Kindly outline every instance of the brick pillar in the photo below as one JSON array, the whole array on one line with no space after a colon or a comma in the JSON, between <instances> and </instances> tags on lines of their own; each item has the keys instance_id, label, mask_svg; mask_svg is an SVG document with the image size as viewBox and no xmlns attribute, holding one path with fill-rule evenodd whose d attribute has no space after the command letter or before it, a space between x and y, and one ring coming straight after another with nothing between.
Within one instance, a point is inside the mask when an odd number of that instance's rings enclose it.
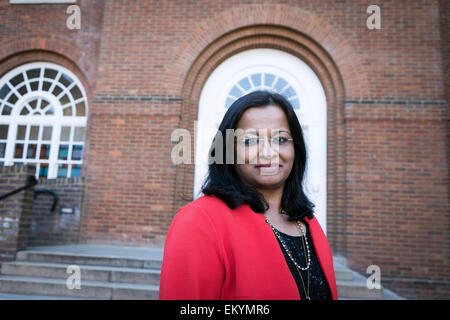
<instances>
[{"instance_id":1,"label":"brick pillar","mask_svg":"<svg viewBox=\"0 0 450 320\"><path fill-rule=\"evenodd\" d=\"M30 228L34 190L33 187L20 192L0 201L0 262L14 260L16 255L17 251L26 249L28 236ZM33 176L35 171L35 167L31 165L15 165L13 166L0 166L0 195L3 195L27 184Z\"/></svg>"}]
</instances>

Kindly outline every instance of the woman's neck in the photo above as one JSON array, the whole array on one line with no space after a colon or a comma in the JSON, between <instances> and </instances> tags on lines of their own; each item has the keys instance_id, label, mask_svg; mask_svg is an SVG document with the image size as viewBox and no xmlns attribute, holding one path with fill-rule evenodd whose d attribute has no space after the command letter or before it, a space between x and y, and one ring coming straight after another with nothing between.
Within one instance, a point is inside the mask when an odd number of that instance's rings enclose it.
<instances>
[{"instance_id":1,"label":"woman's neck","mask_svg":"<svg viewBox=\"0 0 450 320\"><path fill-rule=\"evenodd\" d=\"M286 234L293 236L298 236L297 223L289 220L287 214L281 214L281 201L283 192L283 188L279 189L273 190L258 190L263 195L269 206L268 210L263 214L270 223L275 228Z\"/></svg>"},{"instance_id":2,"label":"woman's neck","mask_svg":"<svg viewBox=\"0 0 450 320\"><path fill-rule=\"evenodd\" d=\"M269 206L269 207L265 213L265 215L277 215L280 213L281 209L281 200L283 192L283 188L278 188L280 189L274 189L270 190L268 189L258 190L264 197L267 202Z\"/></svg>"}]
</instances>

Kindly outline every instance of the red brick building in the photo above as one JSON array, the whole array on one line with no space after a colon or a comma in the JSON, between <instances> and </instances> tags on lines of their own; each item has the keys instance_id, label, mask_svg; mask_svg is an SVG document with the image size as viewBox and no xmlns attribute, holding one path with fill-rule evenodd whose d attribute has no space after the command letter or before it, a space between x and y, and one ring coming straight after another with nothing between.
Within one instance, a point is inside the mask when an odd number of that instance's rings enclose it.
<instances>
[{"instance_id":1,"label":"red brick building","mask_svg":"<svg viewBox=\"0 0 450 320\"><path fill-rule=\"evenodd\" d=\"M36 229L30 243L65 243L70 242L120 244L138 246L161 245L173 216L181 206L191 200L197 184L195 164L173 164L170 154L177 143L170 138L175 129L184 128L193 133L202 111L208 109L208 96L217 96L218 104L237 96L232 90L245 92L259 86L258 75L266 88L285 90L292 86L292 102L296 96L312 139L317 139L313 129L323 125L323 144L311 139L310 144L325 147L315 153L318 172L322 172L323 184L313 186L313 191L321 195L321 218L334 253L345 256L353 268L364 274L369 265L380 265L383 285L408 298L450 298L449 181L450 17L449 1L422 0L366 2L361 0L349 1L256 0L248 1L125 1L81 0L55 4L24 4L19 1L0 0L0 162L6 166L16 163L33 163L42 185L69 185L58 189L69 194L66 199L80 199L70 205L77 212L71 222L70 239L64 239L64 231L57 234ZM314 98L308 96L308 84L318 82L325 101L323 114L316 114ZM286 55L305 70L305 75L293 75L280 64ZM379 8L380 28L369 28L377 12L367 10L373 3ZM205 119L221 120L221 106ZM258 59L269 62L257 64Z\"/></svg>"}]
</instances>

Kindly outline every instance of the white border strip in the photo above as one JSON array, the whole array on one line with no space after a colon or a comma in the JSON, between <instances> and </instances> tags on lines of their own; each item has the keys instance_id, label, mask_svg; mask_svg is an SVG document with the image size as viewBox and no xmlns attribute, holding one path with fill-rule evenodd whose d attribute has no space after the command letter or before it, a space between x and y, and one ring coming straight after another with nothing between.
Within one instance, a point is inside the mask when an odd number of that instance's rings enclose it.
<instances>
[{"instance_id":1,"label":"white border strip","mask_svg":"<svg viewBox=\"0 0 450 320\"><path fill-rule=\"evenodd\" d=\"M10 0L10 4L66 4L75 3L78 1L74 0Z\"/></svg>"}]
</instances>

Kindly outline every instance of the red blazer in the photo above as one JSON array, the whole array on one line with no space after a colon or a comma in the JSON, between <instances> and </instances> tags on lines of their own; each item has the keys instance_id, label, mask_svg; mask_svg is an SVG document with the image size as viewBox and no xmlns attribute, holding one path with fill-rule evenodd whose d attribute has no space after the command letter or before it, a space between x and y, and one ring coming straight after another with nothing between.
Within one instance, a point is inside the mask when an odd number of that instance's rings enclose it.
<instances>
[{"instance_id":1,"label":"red blazer","mask_svg":"<svg viewBox=\"0 0 450 320\"><path fill-rule=\"evenodd\" d=\"M205 300L230 300L235 299L258 300L283 300L300 299L298 288L271 227L265 221L265 216L251 210L248 205L243 205L233 211L221 200L212 196L203 196L181 208L173 220L166 239L161 273L159 299L182 300L200 299ZM317 220L314 218L307 221L318 259L330 288L333 300L338 298L332 256L327 240Z\"/></svg>"}]
</instances>

